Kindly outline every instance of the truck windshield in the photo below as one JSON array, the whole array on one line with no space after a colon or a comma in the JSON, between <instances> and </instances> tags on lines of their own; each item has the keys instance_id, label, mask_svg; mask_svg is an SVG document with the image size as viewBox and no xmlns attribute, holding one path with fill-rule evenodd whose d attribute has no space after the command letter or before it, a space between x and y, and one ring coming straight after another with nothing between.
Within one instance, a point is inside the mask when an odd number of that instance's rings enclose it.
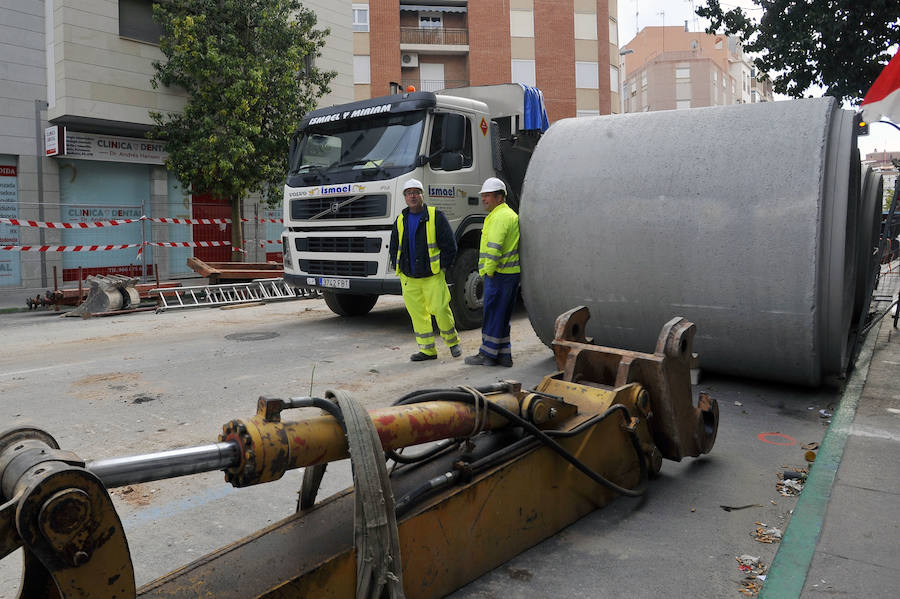
<instances>
[{"instance_id":1,"label":"truck windshield","mask_svg":"<svg viewBox=\"0 0 900 599\"><path fill-rule=\"evenodd\" d=\"M326 183L342 183L394 178L414 168L419 151L422 136L425 111L418 111L368 118L360 118L317 124L302 131L300 139L293 147L287 181L288 186L296 187Z\"/></svg>"}]
</instances>

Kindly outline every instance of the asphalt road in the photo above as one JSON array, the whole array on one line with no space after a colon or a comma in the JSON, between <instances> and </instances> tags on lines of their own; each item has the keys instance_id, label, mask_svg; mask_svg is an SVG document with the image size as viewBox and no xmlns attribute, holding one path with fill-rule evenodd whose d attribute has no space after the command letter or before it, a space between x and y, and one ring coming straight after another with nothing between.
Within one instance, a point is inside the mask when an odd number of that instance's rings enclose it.
<instances>
[{"instance_id":1,"label":"asphalt road","mask_svg":"<svg viewBox=\"0 0 900 599\"><path fill-rule=\"evenodd\" d=\"M407 360L416 346L401 298L384 296L371 314L361 319L338 319L317 299L227 310L204 309L86 319L60 318L49 312L0 315L0 429L21 425L39 426L54 435L62 447L89 459L122 456L214 442L224 422L253 415L257 397L322 396L327 389L347 389L371 407L384 406L411 390L516 379L531 387L555 368L551 352L534 336L523 308L514 317L512 337L515 365L511 369L467 367L439 342L439 361L414 364ZM710 455L677 463L667 462L643 499L619 499L457 592L456 597L658 597L663 596L738 597L743 576L734 557L748 553L770 563L778 546L753 539L759 522L784 530L796 498L779 495L776 474L786 466L805 466L801 444L821 441L827 427L818 410L831 411L840 398L834 389L810 390L721 377L705 377L697 388L718 399L721 413L717 443ZM113 490L114 501L125 527L139 585L291 514L302 474L298 470L275 483L235 490L217 472ZM17 553L0 562L0 599L15 597L20 569ZM323 497L350 484L349 466L343 463L329 469L319 496ZM479 331L462 332L464 356L478 351ZM726 512L720 506L754 506Z\"/></svg>"}]
</instances>

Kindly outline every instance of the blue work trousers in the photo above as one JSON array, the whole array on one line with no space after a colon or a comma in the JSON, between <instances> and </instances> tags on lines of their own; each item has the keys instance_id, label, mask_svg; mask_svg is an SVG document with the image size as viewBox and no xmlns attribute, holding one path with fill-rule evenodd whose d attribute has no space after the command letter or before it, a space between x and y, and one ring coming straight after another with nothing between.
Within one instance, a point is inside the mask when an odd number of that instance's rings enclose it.
<instances>
[{"instance_id":1,"label":"blue work trousers","mask_svg":"<svg viewBox=\"0 0 900 599\"><path fill-rule=\"evenodd\" d=\"M484 276L484 296L482 338L482 344L479 351L482 355L495 359L502 355L511 356L510 331L510 320L515 304L520 277L520 273L510 274L495 273L492 277Z\"/></svg>"}]
</instances>

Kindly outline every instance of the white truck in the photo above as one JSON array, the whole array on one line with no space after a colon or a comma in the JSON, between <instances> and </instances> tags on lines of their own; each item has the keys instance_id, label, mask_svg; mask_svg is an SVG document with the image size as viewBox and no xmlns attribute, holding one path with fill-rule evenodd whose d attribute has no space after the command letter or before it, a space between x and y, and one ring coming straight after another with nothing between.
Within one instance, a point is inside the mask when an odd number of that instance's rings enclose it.
<instances>
[{"instance_id":1,"label":"white truck","mask_svg":"<svg viewBox=\"0 0 900 599\"><path fill-rule=\"evenodd\" d=\"M400 281L390 267L389 242L393 223L406 205L401 190L410 177L423 181L426 203L444 211L455 233L459 251L453 268L447 274L457 326L462 329L480 327L482 316L482 284L477 268L480 233L485 216L478 193L483 180L494 175L507 183L510 205L516 210L527 164L547 121L540 91L516 83L451 89L438 92L408 92L319 109L306 115L292 139L284 197L284 280L294 287L321 290L330 309L341 316L358 316L370 312L380 294L401 294Z\"/></svg>"}]
</instances>

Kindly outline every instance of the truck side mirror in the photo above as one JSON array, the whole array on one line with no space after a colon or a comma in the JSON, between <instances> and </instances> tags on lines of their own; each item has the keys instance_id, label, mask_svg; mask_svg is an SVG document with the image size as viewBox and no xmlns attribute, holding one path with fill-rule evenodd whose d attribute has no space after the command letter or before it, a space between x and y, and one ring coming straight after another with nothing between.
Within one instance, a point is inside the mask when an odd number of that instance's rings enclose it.
<instances>
[{"instance_id":1,"label":"truck side mirror","mask_svg":"<svg viewBox=\"0 0 900 599\"><path fill-rule=\"evenodd\" d=\"M298 147L299 143L299 132L295 132L290 139L288 160L289 168L294 165L294 161Z\"/></svg>"},{"instance_id":2,"label":"truck side mirror","mask_svg":"<svg viewBox=\"0 0 900 599\"><path fill-rule=\"evenodd\" d=\"M450 171L455 171L460 170L463 166L463 155L459 152L446 152L441 154L440 166L441 170L449 172Z\"/></svg>"},{"instance_id":3,"label":"truck side mirror","mask_svg":"<svg viewBox=\"0 0 900 599\"><path fill-rule=\"evenodd\" d=\"M449 113L444 115L443 114L441 136L441 150L444 152L458 152L462 150L464 145L465 137L466 118L463 115Z\"/></svg>"}]
</instances>

